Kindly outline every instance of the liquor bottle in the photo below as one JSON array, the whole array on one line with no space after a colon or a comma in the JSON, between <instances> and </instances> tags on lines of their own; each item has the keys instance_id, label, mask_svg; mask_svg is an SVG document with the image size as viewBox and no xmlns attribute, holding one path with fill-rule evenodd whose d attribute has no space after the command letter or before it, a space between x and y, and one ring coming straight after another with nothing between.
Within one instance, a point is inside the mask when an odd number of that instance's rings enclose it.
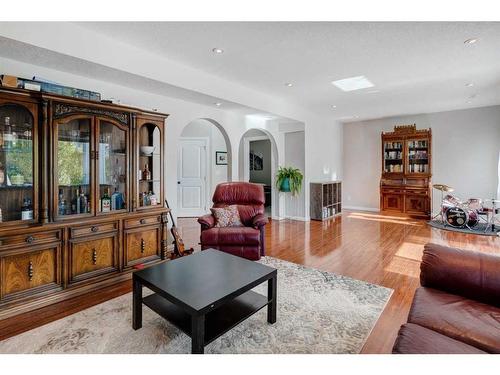
<instances>
[{"instance_id":1,"label":"liquor bottle","mask_svg":"<svg viewBox=\"0 0 500 375\"><path fill-rule=\"evenodd\" d=\"M143 196L143 206L148 206L149 204L149 198L146 191L145 193L144 191Z\"/></svg>"},{"instance_id":2,"label":"liquor bottle","mask_svg":"<svg viewBox=\"0 0 500 375\"><path fill-rule=\"evenodd\" d=\"M140 207L144 206L144 199L142 191L140 194L139 192L139 205Z\"/></svg>"},{"instance_id":3,"label":"liquor bottle","mask_svg":"<svg viewBox=\"0 0 500 375\"><path fill-rule=\"evenodd\" d=\"M110 189L106 189L101 199L101 212L110 212L111 208L111 197L110 199L108 190Z\"/></svg>"},{"instance_id":4,"label":"liquor bottle","mask_svg":"<svg viewBox=\"0 0 500 375\"><path fill-rule=\"evenodd\" d=\"M143 169L142 175L142 179L145 180L150 180L151 178L151 173L148 167L148 164L145 164L144 171Z\"/></svg>"},{"instance_id":5,"label":"liquor bottle","mask_svg":"<svg viewBox=\"0 0 500 375\"><path fill-rule=\"evenodd\" d=\"M31 200L28 198L24 198L23 200L23 204L21 208L21 220L32 220L33 218L33 209L31 204Z\"/></svg>"},{"instance_id":6,"label":"liquor bottle","mask_svg":"<svg viewBox=\"0 0 500 375\"><path fill-rule=\"evenodd\" d=\"M10 117L5 117L4 122L4 129L3 136L4 148L9 150L12 146L12 139L13 141L12 131L10 123Z\"/></svg>"},{"instance_id":7,"label":"liquor bottle","mask_svg":"<svg viewBox=\"0 0 500 375\"><path fill-rule=\"evenodd\" d=\"M116 210L121 208L119 204L119 192L118 192L116 187L115 186L115 190L111 196L111 210Z\"/></svg>"},{"instance_id":8,"label":"liquor bottle","mask_svg":"<svg viewBox=\"0 0 500 375\"><path fill-rule=\"evenodd\" d=\"M58 210L58 214L61 215L65 215L66 213L66 202L65 202L62 189L59 189L59 193Z\"/></svg>"},{"instance_id":9,"label":"liquor bottle","mask_svg":"<svg viewBox=\"0 0 500 375\"><path fill-rule=\"evenodd\" d=\"M5 171L3 166L1 162L0 165L0 185L3 185L5 181Z\"/></svg>"},{"instance_id":10,"label":"liquor bottle","mask_svg":"<svg viewBox=\"0 0 500 375\"><path fill-rule=\"evenodd\" d=\"M73 214L77 214L80 213L80 201L79 197L80 195L79 191L81 191L77 188L75 192L74 199L73 197L71 207L71 211Z\"/></svg>"},{"instance_id":11,"label":"liquor bottle","mask_svg":"<svg viewBox=\"0 0 500 375\"><path fill-rule=\"evenodd\" d=\"M84 193L83 190L84 189L80 189L79 203L80 209L79 213L87 213L88 204L87 203L87 198Z\"/></svg>"}]
</instances>

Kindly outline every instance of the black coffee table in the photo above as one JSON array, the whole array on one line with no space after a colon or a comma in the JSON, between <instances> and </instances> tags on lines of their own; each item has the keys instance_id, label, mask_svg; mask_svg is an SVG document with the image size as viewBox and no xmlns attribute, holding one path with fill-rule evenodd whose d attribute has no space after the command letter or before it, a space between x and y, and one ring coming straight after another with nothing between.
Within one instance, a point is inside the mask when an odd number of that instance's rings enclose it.
<instances>
[{"instance_id":1,"label":"black coffee table","mask_svg":"<svg viewBox=\"0 0 500 375\"><path fill-rule=\"evenodd\" d=\"M216 250L210 249L148 268L133 273L133 330L142 328L142 303L176 326L192 338L192 353L203 353L205 346L267 305L267 321L272 324L276 322L277 294L277 270L270 267ZM268 295L264 296L250 289L268 280ZM143 298L142 291L143 285L156 293Z\"/></svg>"}]
</instances>

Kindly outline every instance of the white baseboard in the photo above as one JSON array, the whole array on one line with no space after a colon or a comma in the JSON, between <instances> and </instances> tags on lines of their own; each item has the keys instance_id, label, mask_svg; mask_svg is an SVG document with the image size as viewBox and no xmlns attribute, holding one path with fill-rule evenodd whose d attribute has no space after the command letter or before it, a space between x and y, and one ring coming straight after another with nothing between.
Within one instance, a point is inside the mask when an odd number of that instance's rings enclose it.
<instances>
[{"instance_id":1,"label":"white baseboard","mask_svg":"<svg viewBox=\"0 0 500 375\"><path fill-rule=\"evenodd\" d=\"M342 209L352 210L359 211L365 211L376 212L380 212L380 209L378 208L368 207L352 206L348 206L344 205L343 207L342 205Z\"/></svg>"},{"instance_id":2,"label":"white baseboard","mask_svg":"<svg viewBox=\"0 0 500 375\"><path fill-rule=\"evenodd\" d=\"M289 216L281 216L283 217L275 216L270 217L274 220L275 220L279 221L287 219L290 220L302 221L306 222L310 221L310 217Z\"/></svg>"}]
</instances>

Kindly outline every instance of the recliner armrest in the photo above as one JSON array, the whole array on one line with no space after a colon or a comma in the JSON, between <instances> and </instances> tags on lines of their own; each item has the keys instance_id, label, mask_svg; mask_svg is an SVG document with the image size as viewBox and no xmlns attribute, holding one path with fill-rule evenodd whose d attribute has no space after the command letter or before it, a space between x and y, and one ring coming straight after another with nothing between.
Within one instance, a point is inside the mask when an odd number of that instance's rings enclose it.
<instances>
[{"instance_id":1,"label":"recliner armrest","mask_svg":"<svg viewBox=\"0 0 500 375\"><path fill-rule=\"evenodd\" d=\"M203 216L198 218L198 223L200 223L202 227L202 230L211 228L215 226L215 219L213 215L209 214Z\"/></svg>"},{"instance_id":2,"label":"recliner armrest","mask_svg":"<svg viewBox=\"0 0 500 375\"><path fill-rule=\"evenodd\" d=\"M268 223L268 219L266 215L262 214L257 214L252 220L252 226L256 228L260 228L264 226Z\"/></svg>"},{"instance_id":3,"label":"recliner armrest","mask_svg":"<svg viewBox=\"0 0 500 375\"><path fill-rule=\"evenodd\" d=\"M500 307L500 256L496 255L461 249L447 247L430 243L425 245L421 266L420 281L422 286L441 290L446 292L482 302L495 306Z\"/></svg>"}]
</instances>

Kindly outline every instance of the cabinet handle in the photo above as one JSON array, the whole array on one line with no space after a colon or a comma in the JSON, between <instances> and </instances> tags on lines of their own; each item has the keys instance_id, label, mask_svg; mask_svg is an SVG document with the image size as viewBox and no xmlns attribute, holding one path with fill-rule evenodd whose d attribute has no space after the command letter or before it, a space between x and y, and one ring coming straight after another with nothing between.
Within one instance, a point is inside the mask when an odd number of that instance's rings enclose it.
<instances>
[{"instance_id":1,"label":"cabinet handle","mask_svg":"<svg viewBox=\"0 0 500 375\"><path fill-rule=\"evenodd\" d=\"M95 248L92 251L92 261L93 265L96 265L97 261L97 252Z\"/></svg>"},{"instance_id":2,"label":"cabinet handle","mask_svg":"<svg viewBox=\"0 0 500 375\"><path fill-rule=\"evenodd\" d=\"M140 219L140 224L145 224L146 222L146 220L144 219Z\"/></svg>"},{"instance_id":3,"label":"cabinet handle","mask_svg":"<svg viewBox=\"0 0 500 375\"><path fill-rule=\"evenodd\" d=\"M91 228L91 232L97 232L99 228L96 226L92 226Z\"/></svg>"},{"instance_id":4,"label":"cabinet handle","mask_svg":"<svg viewBox=\"0 0 500 375\"><path fill-rule=\"evenodd\" d=\"M144 253L145 249L145 240L143 239L141 239L141 253Z\"/></svg>"},{"instance_id":5,"label":"cabinet handle","mask_svg":"<svg viewBox=\"0 0 500 375\"><path fill-rule=\"evenodd\" d=\"M28 266L28 270L27 274L29 278L29 281L32 281L34 274L33 262L31 261L30 260Z\"/></svg>"},{"instance_id":6,"label":"cabinet handle","mask_svg":"<svg viewBox=\"0 0 500 375\"><path fill-rule=\"evenodd\" d=\"M31 236L26 237L25 242L30 243L28 244L34 243L32 242L36 239L34 237L30 235Z\"/></svg>"}]
</instances>

